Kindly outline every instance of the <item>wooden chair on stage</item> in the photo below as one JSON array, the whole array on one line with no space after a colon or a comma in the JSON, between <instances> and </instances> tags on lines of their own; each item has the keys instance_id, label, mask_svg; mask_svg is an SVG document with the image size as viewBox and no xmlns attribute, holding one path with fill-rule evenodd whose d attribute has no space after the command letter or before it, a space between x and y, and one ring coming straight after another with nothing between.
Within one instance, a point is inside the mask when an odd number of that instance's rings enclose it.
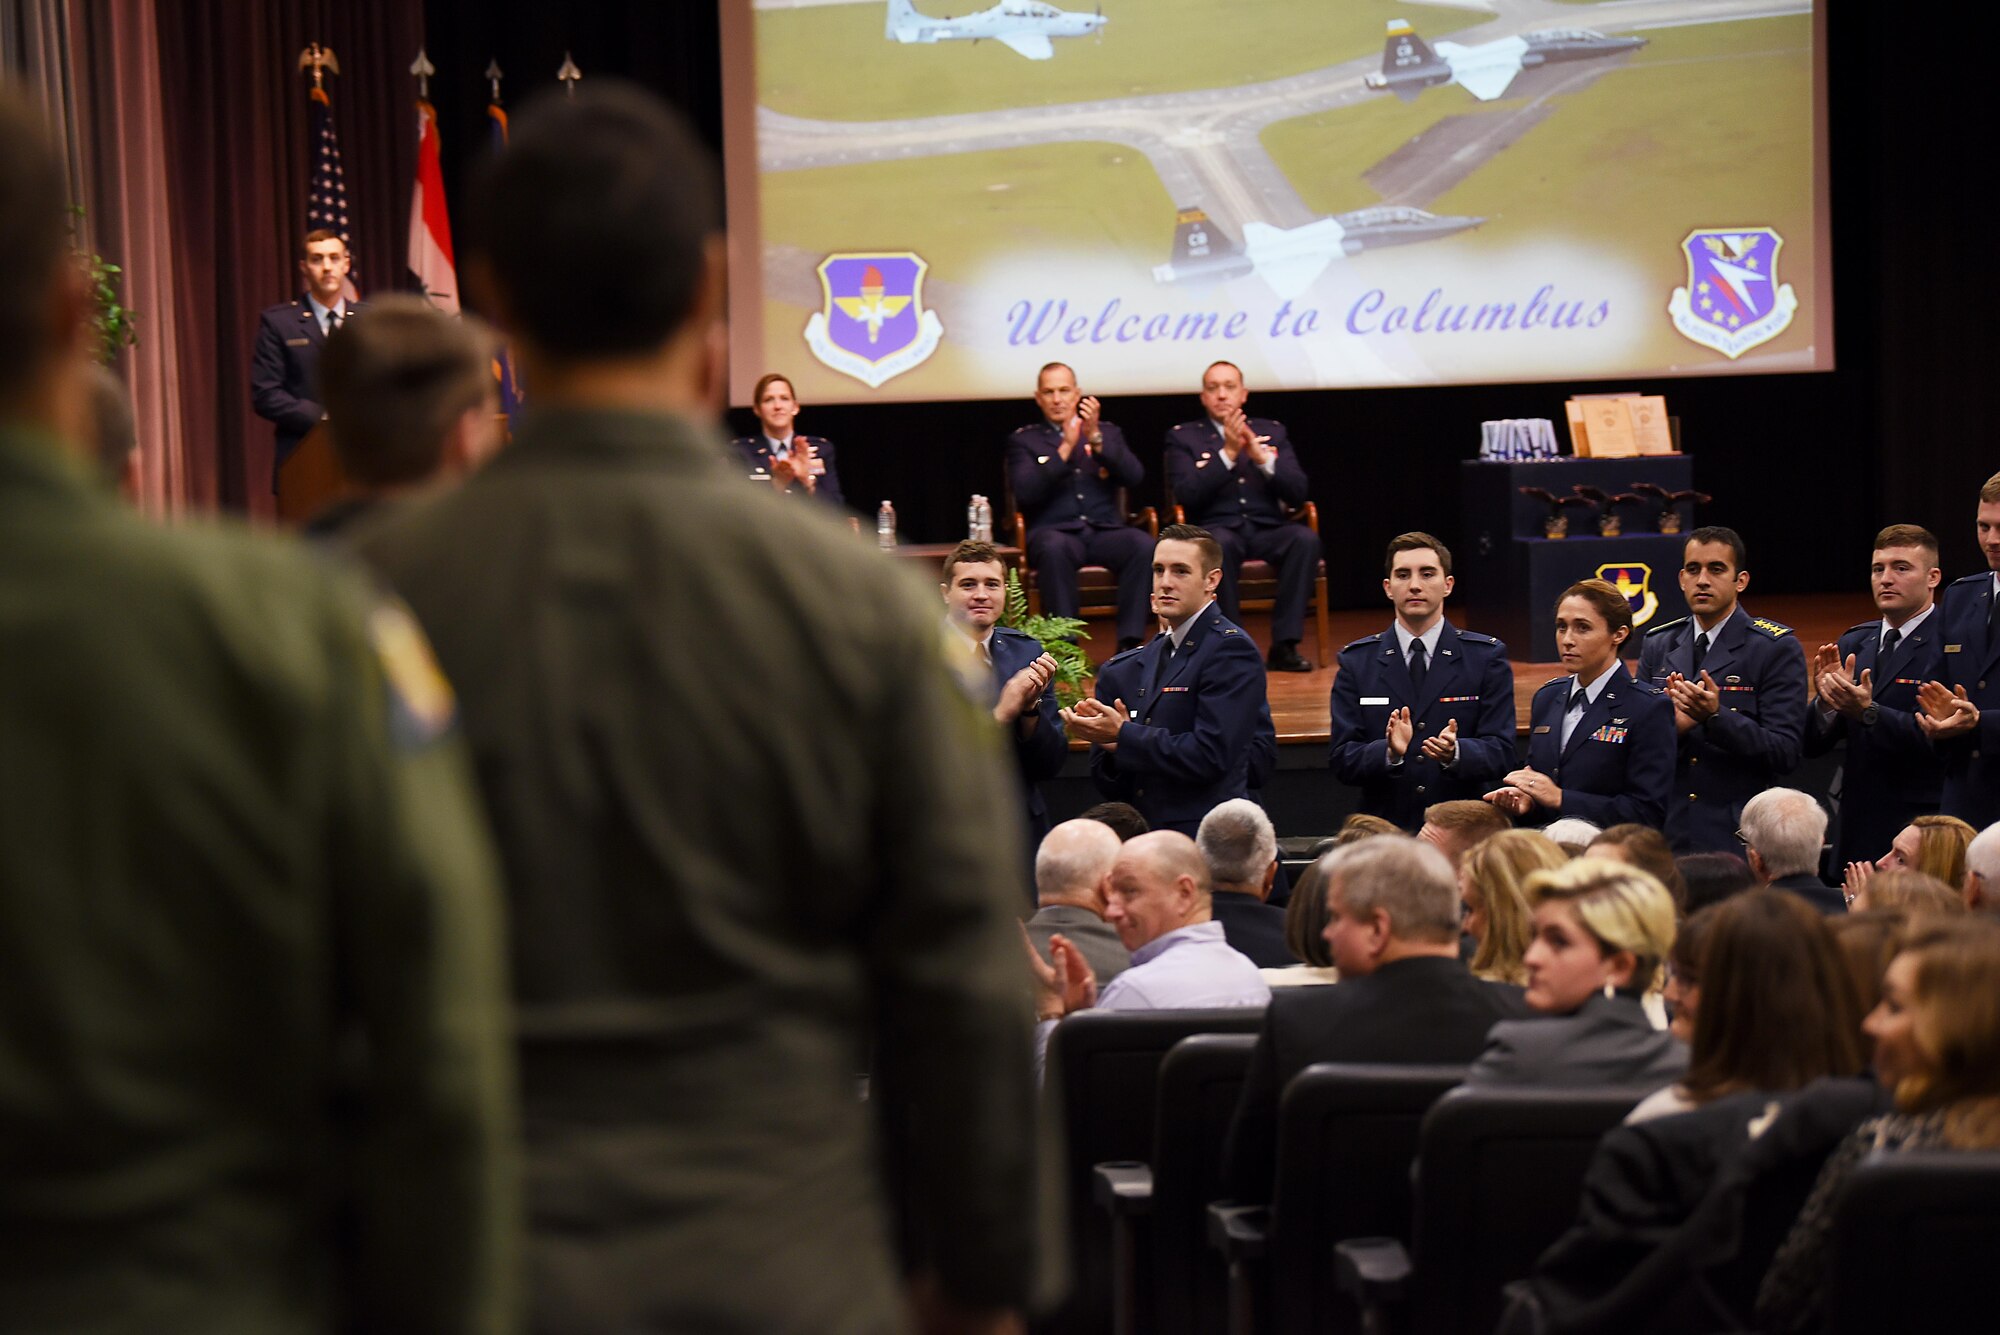
<instances>
[{"instance_id":1,"label":"wooden chair on stage","mask_svg":"<svg viewBox=\"0 0 2000 1335\"><path fill-rule=\"evenodd\" d=\"M1027 525L1015 502L1010 480L1003 467L1000 511L996 518L996 532L1007 536L1022 553L1023 586L1027 596L1030 615L1040 615L1042 610L1038 579L1027 557ZM1115 615L1117 607L1117 578L1110 568L1100 565L1082 565L1078 571L1078 607L1080 617ZM1116 491L1115 506L1131 525L1142 529L1157 540L1159 526L1158 512L1152 507L1131 511L1127 489L1120 487Z\"/></svg>"},{"instance_id":2,"label":"wooden chair on stage","mask_svg":"<svg viewBox=\"0 0 2000 1335\"><path fill-rule=\"evenodd\" d=\"M1239 570L1238 583L1239 606L1242 610L1268 612L1274 609L1278 585L1277 569L1267 561L1246 557ZM1328 598L1325 560L1323 554L1318 565L1307 607L1314 614L1317 644L1317 664L1323 668L1332 665L1329 648ZM1320 532L1316 504L1309 500L1286 517L1291 521L1305 524L1317 536ZM1163 479L1163 496L1166 512L1174 524L1186 524L1185 509L1174 499L1171 482Z\"/></svg>"}]
</instances>

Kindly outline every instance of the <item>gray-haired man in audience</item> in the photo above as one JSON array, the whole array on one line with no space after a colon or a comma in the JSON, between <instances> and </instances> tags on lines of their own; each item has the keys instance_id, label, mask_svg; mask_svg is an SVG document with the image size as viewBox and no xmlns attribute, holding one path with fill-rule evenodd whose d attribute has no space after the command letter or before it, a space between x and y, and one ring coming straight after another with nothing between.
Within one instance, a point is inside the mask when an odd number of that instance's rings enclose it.
<instances>
[{"instance_id":1,"label":"gray-haired man in audience","mask_svg":"<svg viewBox=\"0 0 2000 1335\"><path fill-rule=\"evenodd\" d=\"M1037 852L1034 869L1039 909L1025 924L1025 932L1041 957L1049 959L1051 938L1059 933L1077 949L1100 984L1107 982L1128 967L1131 955L1113 928L1104 921L1105 883L1121 849L1120 838L1109 826L1095 819L1077 818L1058 825L1044 837Z\"/></svg>"},{"instance_id":2,"label":"gray-haired man in audience","mask_svg":"<svg viewBox=\"0 0 2000 1335\"><path fill-rule=\"evenodd\" d=\"M1824 913L1838 913L1846 910L1842 892L1821 882L1818 872L1828 821L1827 813L1809 794L1789 788L1769 788L1751 797L1741 810L1737 835L1744 844L1749 867L1762 883L1798 894Z\"/></svg>"},{"instance_id":3,"label":"gray-haired man in audience","mask_svg":"<svg viewBox=\"0 0 2000 1335\"><path fill-rule=\"evenodd\" d=\"M2000 824L1994 824L1980 832L1970 843L1966 851L1966 874L1962 890L1967 907L1972 910L2000 911Z\"/></svg>"},{"instance_id":4,"label":"gray-haired man in audience","mask_svg":"<svg viewBox=\"0 0 2000 1335\"><path fill-rule=\"evenodd\" d=\"M1262 968L1285 968L1298 963L1285 944L1285 912L1267 903L1279 868L1276 832L1263 808L1248 799L1230 799L1211 810L1198 827L1196 843L1209 868L1212 884L1212 914L1223 928L1227 943Z\"/></svg>"}]
</instances>

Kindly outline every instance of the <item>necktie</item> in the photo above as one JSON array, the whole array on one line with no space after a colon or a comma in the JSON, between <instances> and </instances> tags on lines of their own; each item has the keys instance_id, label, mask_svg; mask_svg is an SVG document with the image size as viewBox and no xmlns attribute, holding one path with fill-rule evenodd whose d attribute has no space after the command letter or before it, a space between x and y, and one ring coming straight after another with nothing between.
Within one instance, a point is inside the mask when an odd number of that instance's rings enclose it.
<instances>
[{"instance_id":1,"label":"necktie","mask_svg":"<svg viewBox=\"0 0 2000 1335\"><path fill-rule=\"evenodd\" d=\"M1703 663L1709 648L1709 635L1704 632L1697 635L1694 646L1692 660L1692 671L1697 674L1701 671Z\"/></svg>"},{"instance_id":2,"label":"necktie","mask_svg":"<svg viewBox=\"0 0 2000 1335\"><path fill-rule=\"evenodd\" d=\"M994 664L991 648L990 638L979 642L978 649L982 661L988 668L992 668Z\"/></svg>"},{"instance_id":3,"label":"necktie","mask_svg":"<svg viewBox=\"0 0 2000 1335\"><path fill-rule=\"evenodd\" d=\"M1409 670L1412 682L1418 691L1422 691L1427 673L1427 663L1424 643L1420 638L1412 642L1409 660Z\"/></svg>"},{"instance_id":4,"label":"necktie","mask_svg":"<svg viewBox=\"0 0 2000 1335\"><path fill-rule=\"evenodd\" d=\"M1880 657L1886 661L1889 656L1893 654L1902 637L1902 632L1895 628L1889 628L1883 638Z\"/></svg>"},{"instance_id":5,"label":"necktie","mask_svg":"<svg viewBox=\"0 0 2000 1335\"><path fill-rule=\"evenodd\" d=\"M1579 685L1574 691L1569 701L1567 712L1573 712L1587 707L1588 701L1587 690Z\"/></svg>"}]
</instances>

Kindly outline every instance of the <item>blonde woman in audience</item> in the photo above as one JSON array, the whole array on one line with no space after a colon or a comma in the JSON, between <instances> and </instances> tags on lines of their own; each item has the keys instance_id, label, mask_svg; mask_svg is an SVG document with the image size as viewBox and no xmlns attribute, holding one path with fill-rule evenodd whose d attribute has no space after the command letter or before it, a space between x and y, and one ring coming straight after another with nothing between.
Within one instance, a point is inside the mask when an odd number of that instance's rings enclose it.
<instances>
[{"instance_id":1,"label":"blonde woman in audience","mask_svg":"<svg viewBox=\"0 0 2000 1335\"><path fill-rule=\"evenodd\" d=\"M1964 886L1968 848L1978 832L1965 821L1948 815L1932 814L1917 817L1897 834L1888 851L1874 863L1850 863L1846 872L1846 890L1851 908L1859 908L1866 897L1862 889L1871 876L1895 870L1911 870L1925 873L1952 887Z\"/></svg>"},{"instance_id":2,"label":"blonde woman in audience","mask_svg":"<svg viewBox=\"0 0 2000 1335\"><path fill-rule=\"evenodd\" d=\"M1495 1024L1485 1051L1467 1075L1468 1085L1627 1086L1654 1088L1678 1079L1687 1068L1687 1045L1653 1025L1640 1001L1675 940L1675 915L1672 897L1656 878L1636 868L1607 859L1585 857L1529 877L1525 889L1534 917L1534 937L1524 957L1528 975L1526 1003L1549 1018Z\"/></svg>"},{"instance_id":3,"label":"blonde woman in audience","mask_svg":"<svg viewBox=\"0 0 2000 1335\"><path fill-rule=\"evenodd\" d=\"M1469 852L1458 869L1464 932L1478 944L1469 966L1473 975L1488 981L1525 985L1528 978L1524 958L1534 931L1533 921L1523 888L1529 874L1561 867L1570 859L1554 842L1536 830L1510 830L1490 837Z\"/></svg>"}]
</instances>

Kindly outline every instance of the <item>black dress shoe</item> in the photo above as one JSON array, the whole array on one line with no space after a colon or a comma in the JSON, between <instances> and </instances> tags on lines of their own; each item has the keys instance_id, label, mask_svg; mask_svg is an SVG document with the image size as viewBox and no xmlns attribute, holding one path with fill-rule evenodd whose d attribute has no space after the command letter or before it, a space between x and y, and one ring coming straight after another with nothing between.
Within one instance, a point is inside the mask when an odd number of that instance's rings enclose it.
<instances>
[{"instance_id":1,"label":"black dress shoe","mask_svg":"<svg viewBox=\"0 0 2000 1335\"><path fill-rule=\"evenodd\" d=\"M1274 644L1267 657L1267 669L1273 671L1308 673L1313 670L1312 664L1305 659L1298 653L1295 642L1282 642Z\"/></svg>"}]
</instances>

